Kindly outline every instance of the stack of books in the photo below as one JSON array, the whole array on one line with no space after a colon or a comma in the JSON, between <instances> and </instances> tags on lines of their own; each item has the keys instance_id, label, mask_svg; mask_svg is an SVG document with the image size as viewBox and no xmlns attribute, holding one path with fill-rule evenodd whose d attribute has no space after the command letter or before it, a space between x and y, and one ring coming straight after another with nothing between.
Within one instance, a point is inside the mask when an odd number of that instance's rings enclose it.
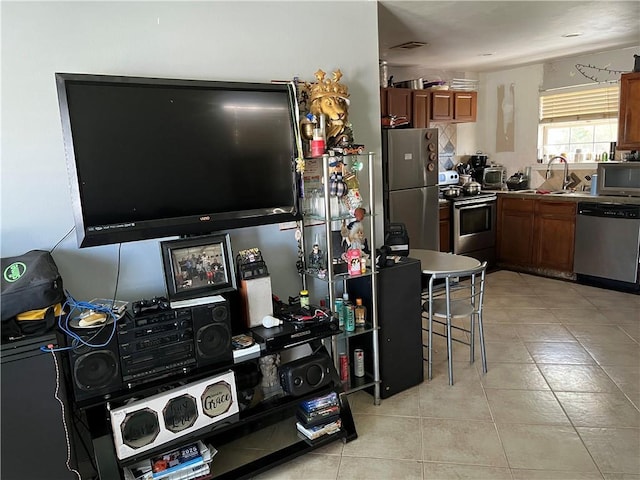
<instances>
[{"instance_id":1,"label":"stack of books","mask_svg":"<svg viewBox=\"0 0 640 480\"><path fill-rule=\"evenodd\" d=\"M338 432L341 428L340 407L338 396L334 391L324 396L311 399L300 403L296 413L297 421L296 426L299 432L309 439L314 440L323 436Z\"/></svg>"},{"instance_id":2,"label":"stack of books","mask_svg":"<svg viewBox=\"0 0 640 480\"><path fill-rule=\"evenodd\" d=\"M204 480L212 478L210 464L217 450L211 446L206 446L203 442L199 442L183 446L143 461L124 469L125 480Z\"/></svg>"}]
</instances>

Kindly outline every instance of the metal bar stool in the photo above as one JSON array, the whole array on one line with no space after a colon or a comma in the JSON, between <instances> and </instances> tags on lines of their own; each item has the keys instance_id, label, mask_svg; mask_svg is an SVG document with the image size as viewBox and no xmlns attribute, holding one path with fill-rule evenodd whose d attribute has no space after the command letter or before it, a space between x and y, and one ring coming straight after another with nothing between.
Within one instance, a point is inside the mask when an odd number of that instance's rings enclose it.
<instances>
[{"instance_id":1,"label":"metal bar stool","mask_svg":"<svg viewBox=\"0 0 640 480\"><path fill-rule=\"evenodd\" d=\"M423 304L423 314L428 320L428 325L422 329L428 332L428 345L422 345L428 349L428 379L432 379L432 356L433 334L447 338L448 371L449 384L453 386L453 367L452 363L453 341L468 345L470 349L470 364L475 361L475 325L477 320L482 362L483 373L487 373L487 367L483 328L483 309L484 285L487 262L483 262L479 267L464 271L434 273L429 276L429 287L426 300ZM468 330L463 326L453 325L451 320L467 317L471 320ZM452 331L454 329L467 333L469 337L469 341L453 338ZM444 326L444 333L434 332L434 323ZM439 279L444 279L444 288L433 289Z\"/></svg>"}]
</instances>

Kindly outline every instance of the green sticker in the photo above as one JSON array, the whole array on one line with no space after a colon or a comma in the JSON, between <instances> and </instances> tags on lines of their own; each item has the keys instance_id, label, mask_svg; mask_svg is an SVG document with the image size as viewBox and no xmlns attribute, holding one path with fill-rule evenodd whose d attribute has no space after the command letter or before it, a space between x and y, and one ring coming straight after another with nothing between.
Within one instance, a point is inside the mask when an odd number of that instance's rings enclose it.
<instances>
[{"instance_id":1,"label":"green sticker","mask_svg":"<svg viewBox=\"0 0 640 480\"><path fill-rule=\"evenodd\" d=\"M26 265L22 262L14 262L4 269L3 276L6 281L11 283L20 279L25 273L27 269Z\"/></svg>"}]
</instances>

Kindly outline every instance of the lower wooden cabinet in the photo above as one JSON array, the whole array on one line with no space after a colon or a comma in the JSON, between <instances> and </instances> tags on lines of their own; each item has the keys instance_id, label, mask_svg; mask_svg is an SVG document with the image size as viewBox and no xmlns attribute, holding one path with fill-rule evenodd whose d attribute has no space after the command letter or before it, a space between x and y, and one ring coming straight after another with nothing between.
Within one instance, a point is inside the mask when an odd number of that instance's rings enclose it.
<instances>
[{"instance_id":1,"label":"lower wooden cabinet","mask_svg":"<svg viewBox=\"0 0 640 480\"><path fill-rule=\"evenodd\" d=\"M576 203L572 202L558 202L539 200L536 203L536 213L534 235L536 240L534 258L536 266L545 269L557 270L565 272L573 272L575 229Z\"/></svg>"},{"instance_id":2,"label":"lower wooden cabinet","mask_svg":"<svg viewBox=\"0 0 640 480\"><path fill-rule=\"evenodd\" d=\"M539 199L507 198L503 196L498 199L497 257L500 264L539 270L572 273L574 249L576 202L551 201Z\"/></svg>"},{"instance_id":3,"label":"lower wooden cabinet","mask_svg":"<svg viewBox=\"0 0 640 480\"><path fill-rule=\"evenodd\" d=\"M441 204L439 208L439 250L442 252L452 252L451 237L451 210L450 205L448 202L445 204Z\"/></svg>"}]
</instances>

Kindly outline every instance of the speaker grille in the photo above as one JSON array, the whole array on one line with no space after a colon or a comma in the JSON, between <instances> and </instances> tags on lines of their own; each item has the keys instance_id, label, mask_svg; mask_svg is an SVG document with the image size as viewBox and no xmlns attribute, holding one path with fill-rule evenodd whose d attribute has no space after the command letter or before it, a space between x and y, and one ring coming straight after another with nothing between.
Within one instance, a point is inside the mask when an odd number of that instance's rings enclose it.
<instances>
[{"instance_id":1,"label":"speaker grille","mask_svg":"<svg viewBox=\"0 0 640 480\"><path fill-rule=\"evenodd\" d=\"M101 350L97 351L92 351L81 356L76 360L74 368L74 377L78 388L86 391L103 389L112 384L119 376L118 361L114 353L108 350Z\"/></svg>"},{"instance_id":2,"label":"speaker grille","mask_svg":"<svg viewBox=\"0 0 640 480\"><path fill-rule=\"evenodd\" d=\"M322 381L324 377L324 370L322 366L318 365L311 365L308 369L306 373L306 378L307 382L310 386L315 387L319 385Z\"/></svg>"},{"instance_id":3,"label":"speaker grille","mask_svg":"<svg viewBox=\"0 0 640 480\"><path fill-rule=\"evenodd\" d=\"M224 324L209 324L200 328L197 333L197 348L198 356L203 359L209 359L221 356L222 353L226 352L231 341L231 338L229 328Z\"/></svg>"}]
</instances>

